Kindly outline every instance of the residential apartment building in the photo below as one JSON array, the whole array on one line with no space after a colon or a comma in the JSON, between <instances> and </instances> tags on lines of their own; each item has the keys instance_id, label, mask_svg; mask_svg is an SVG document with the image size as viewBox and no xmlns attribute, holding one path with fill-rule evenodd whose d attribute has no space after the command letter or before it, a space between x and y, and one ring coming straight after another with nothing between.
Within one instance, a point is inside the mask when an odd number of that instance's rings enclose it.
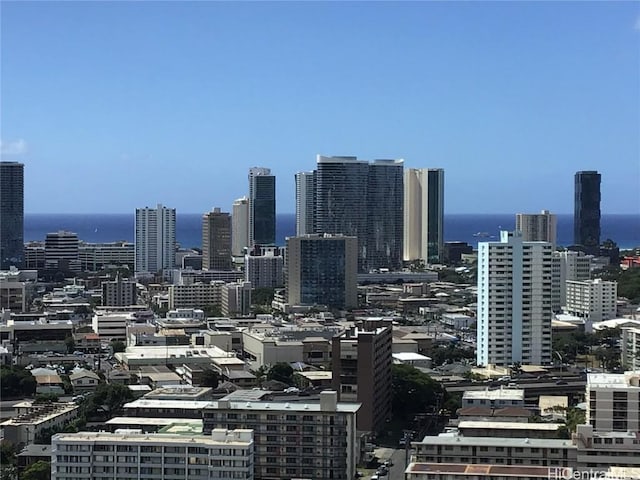
<instances>
[{"instance_id":1,"label":"residential apartment building","mask_svg":"<svg viewBox=\"0 0 640 480\"><path fill-rule=\"evenodd\" d=\"M408 261L422 260L426 264L442 262L444 253L444 169L423 169L406 169L404 173L404 243L403 260Z\"/></svg>"},{"instance_id":2,"label":"residential apartment building","mask_svg":"<svg viewBox=\"0 0 640 480\"><path fill-rule=\"evenodd\" d=\"M571 280L576 281L589 280L591 272L591 263L592 257L576 251L564 251L560 252L554 251L552 258L552 310L555 312L560 312L562 307L566 306L566 281Z\"/></svg>"},{"instance_id":3,"label":"residential apartment building","mask_svg":"<svg viewBox=\"0 0 640 480\"><path fill-rule=\"evenodd\" d=\"M158 204L156 208L136 208L135 227L135 273L156 273L160 271L174 268L176 263L176 210Z\"/></svg>"},{"instance_id":4,"label":"residential apartment building","mask_svg":"<svg viewBox=\"0 0 640 480\"><path fill-rule=\"evenodd\" d=\"M316 175L314 170L309 172L299 172L295 174L295 194L296 202L295 206L296 220L296 236L298 236L315 233L315 215L316 193Z\"/></svg>"},{"instance_id":5,"label":"residential apartment building","mask_svg":"<svg viewBox=\"0 0 640 480\"><path fill-rule=\"evenodd\" d=\"M45 268L48 270L56 270L80 272L79 247L79 241L76 233L65 231L57 231L59 232L47 233L45 240Z\"/></svg>"},{"instance_id":6,"label":"residential apartment building","mask_svg":"<svg viewBox=\"0 0 640 480\"><path fill-rule=\"evenodd\" d=\"M464 391L462 399L462 408L475 407L482 407L498 409L509 407L524 407L524 390L520 389L505 388L501 388L492 390L476 390Z\"/></svg>"},{"instance_id":7,"label":"residential apartment building","mask_svg":"<svg viewBox=\"0 0 640 480\"><path fill-rule=\"evenodd\" d=\"M0 270L7 270L12 266L22 268L24 253L24 164L16 162L0 161Z\"/></svg>"},{"instance_id":8,"label":"residential apartment building","mask_svg":"<svg viewBox=\"0 0 640 480\"><path fill-rule=\"evenodd\" d=\"M223 315L233 317L241 317L250 315L251 311L251 298L252 286L250 282L240 281L235 283L228 283L224 285L222 292L221 310Z\"/></svg>"},{"instance_id":9,"label":"residential apartment building","mask_svg":"<svg viewBox=\"0 0 640 480\"><path fill-rule=\"evenodd\" d=\"M58 433L52 437L51 480L75 480L79 479L114 480L164 479L219 480L253 479L254 445L251 430L231 430L213 429L209 436L192 433L144 433L140 430L122 429L114 433L100 432ZM165 430L181 432L180 425L167 426Z\"/></svg>"},{"instance_id":10,"label":"residential apartment building","mask_svg":"<svg viewBox=\"0 0 640 480\"><path fill-rule=\"evenodd\" d=\"M288 303L292 305L325 305L332 308L348 309L357 307L357 259L358 239L352 236L334 235L308 235L301 237L287 237L286 269L286 288Z\"/></svg>"},{"instance_id":11,"label":"residential apartment building","mask_svg":"<svg viewBox=\"0 0 640 480\"><path fill-rule=\"evenodd\" d=\"M79 256L80 266L82 271L98 271L110 266L126 266L131 269L134 269L135 257L135 247L134 243L126 242L122 241L118 242L102 243L87 243L80 241L79 246Z\"/></svg>"},{"instance_id":12,"label":"residential apartment building","mask_svg":"<svg viewBox=\"0 0 640 480\"><path fill-rule=\"evenodd\" d=\"M232 207L232 255L235 257L242 257L244 254L244 249L249 246L249 201L247 197L242 197L242 198L235 200Z\"/></svg>"},{"instance_id":13,"label":"residential apartment building","mask_svg":"<svg viewBox=\"0 0 640 480\"><path fill-rule=\"evenodd\" d=\"M584 247L587 253L597 255L600 244L600 222L601 214L600 210L601 194L600 190L601 180L601 175L596 171L580 171L575 174L574 207L574 244Z\"/></svg>"},{"instance_id":14,"label":"residential apartment building","mask_svg":"<svg viewBox=\"0 0 640 480\"><path fill-rule=\"evenodd\" d=\"M27 297L27 293L26 282L16 281L16 277L0 275L0 310L3 309L18 313L26 311Z\"/></svg>"},{"instance_id":15,"label":"residential apartment building","mask_svg":"<svg viewBox=\"0 0 640 480\"><path fill-rule=\"evenodd\" d=\"M525 364L541 365L551 363L551 321L552 317L551 300L551 269L552 245L547 242L523 242L520 232L501 231L501 242L480 242L478 247L477 365L508 365L518 362Z\"/></svg>"},{"instance_id":16,"label":"residential apartment building","mask_svg":"<svg viewBox=\"0 0 640 480\"><path fill-rule=\"evenodd\" d=\"M36 404L30 401L18 403L14 407L16 413L13 417L0 423L0 429L3 433L3 440L12 444L30 444L35 443L36 436L46 430L51 429L62 428L77 417L79 406L74 403L64 403Z\"/></svg>"},{"instance_id":17,"label":"residential apartment building","mask_svg":"<svg viewBox=\"0 0 640 480\"><path fill-rule=\"evenodd\" d=\"M586 419L586 423L592 426L595 430L604 432L617 431L623 431L640 432L640 373L634 372L628 372L623 374L592 373L587 375L586 400L588 406Z\"/></svg>"},{"instance_id":18,"label":"residential apartment building","mask_svg":"<svg viewBox=\"0 0 640 480\"><path fill-rule=\"evenodd\" d=\"M621 341L620 345L621 355L621 364L624 369L637 372L640 371L640 328L636 327L621 327Z\"/></svg>"},{"instance_id":19,"label":"residential apartment building","mask_svg":"<svg viewBox=\"0 0 640 480\"><path fill-rule=\"evenodd\" d=\"M245 255L244 270L245 268L245 281L250 282L253 288L270 288L268 289L280 288L284 286L284 249L280 247L258 247L253 249Z\"/></svg>"},{"instance_id":20,"label":"residential apartment building","mask_svg":"<svg viewBox=\"0 0 640 480\"><path fill-rule=\"evenodd\" d=\"M363 321L360 325L335 336L332 343L332 388L337 391L341 401L359 402L362 406L358 413L358 430L372 432L381 431L391 416L391 389L392 343L393 337L391 324Z\"/></svg>"},{"instance_id":21,"label":"residential apartment building","mask_svg":"<svg viewBox=\"0 0 640 480\"><path fill-rule=\"evenodd\" d=\"M358 271L363 272L383 268L398 270L402 266L403 236L403 160L376 160L372 162L360 161L355 157L327 157L318 155L316 173L315 232L319 234L339 234L356 237L358 241L357 253L358 263Z\"/></svg>"},{"instance_id":22,"label":"residential apartment building","mask_svg":"<svg viewBox=\"0 0 640 480\"><path fill-rule=\"evenodd\" d=\"M207 270L231 270L232 266L232 235L231 216L227 213L221 212L221 208L214 208L214 210L203 215L202 224L202 269Z\"/></svg>"},{"instance_id":23,"label":"residential apartment building","mask_svg":"<svg viewBox=\"0 0 640 480\"><path fill-rule=\"evenodd\" d=\"M417 463L506 465L563 467L572 467L576 465L577 459L577 451L571 440L532 438L510 438L478 437L464 436L454 432L425 437L420 441L412 442L412 447L416 450L412 460Z\"/></svg>"},{"instance_id":24,"label":"residential apartment building","mask_svg":"<svg viewBox=\"0 0 640 480\"><path fill-rule=\"evenodd\" d=\"M541 241L551 243L555 250L557 235L557 216L551 213L547 210L543 210L538 214L528 214L520 213L516 214L516 230L522 232L523 241Z\"/></svg>"},{"instance_id":25,"label":"residential apartment building","mask_svg":"<svg viewBox=\"0 0 640 480\"><path fill-rule=\"evenodd\" d=\"M168 289L169 301L169 309L188 308L204 308L208 306L222 306L223 290L226 284L224 281L211 281L207 282L179 285L170 285Z\"/></svg>"},{"instance_id":26,"label":"residential apartment building","mask_svg":"<svg viewBox=\"0 0 640 480\"><path fill-rule=\"evenodd\" d=\"M575 281L566 281L566 293L567 297L565 309L566 313L580 317L589 322L597 322L611 319L616 317L617 311L617 282L598 279L593 280Z\"/></svg>"},{"instance_id":27,"label":"residential apartment building","mask_svg":"<svg viewBox=\"0 0 640 480\"><path fill-rule=\"evenodd\" d=\"M137 282L133 279L125 279L118 275L114 281L102 282L102 306L126 306L135 305L137 302Z\"/></svg>"},{"instance_id":28,"label":"residential apartment building","mask_svg":"<svg viewBox=\"0 0 640 480\"><path fill-rule=\"evenodd\" d=\"M249 185L248 216L249 226L248 230L249 238L249 246L260 245L271 245L275 244L276 234L276 177L271 174L271 169L255 167L249 170Z\"/></svg>"},{"instance_id":29,"label":"residential apartment building","mask_svg":"<svg viewBox=\"0 0 640 480\"><path fill-rule=\"evenodd\" d=\"M255 447L255 468L254 473L256 480L309 479L335 479L350 480L355 478L355 467L359 459L359 444L356 427L356 416L360 404L338 402L336 392L326 391L320 393L320 403L261 401L235 401L224 399L209 404L203 411L203 430L205 434L215 428L245 428L253 430Z\"/></svg>"}]
</instances>

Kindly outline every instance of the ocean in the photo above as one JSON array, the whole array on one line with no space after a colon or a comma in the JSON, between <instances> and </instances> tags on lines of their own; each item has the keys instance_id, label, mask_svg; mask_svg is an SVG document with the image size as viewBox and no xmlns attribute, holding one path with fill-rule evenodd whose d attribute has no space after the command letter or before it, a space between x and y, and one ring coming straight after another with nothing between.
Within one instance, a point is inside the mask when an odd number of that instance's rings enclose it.
<instances>
[{"instance_id":1,"label":"ocean","mask_svg":"<svg viewBox=\"0 0 640 480\"><path fill-rule=\"evenodd\" d=\"M25 214L24 237L25 241L43 241L47 233L61 230L65 230L77 233L80 240L93 243L134 240L134 214ZM500 230L513 230L515 226L515 214L450 214L445 216L444 235L446 241L464 241L477 248L478 241L496 240ZM640 215L620 214L608 214L601 217L601 240L612 239L623 249L640 248ZM177 242L184 248L201 247L202 214L177 214ZM284 246L286 237L295 235L295 214L278 214L276 222L276 243ZM573 244L573 214L558 214L557 241L558 245L566 246ZM480 232L485 232L489 235L482 238L473 235Z\"/></svg>"}]
</instances>

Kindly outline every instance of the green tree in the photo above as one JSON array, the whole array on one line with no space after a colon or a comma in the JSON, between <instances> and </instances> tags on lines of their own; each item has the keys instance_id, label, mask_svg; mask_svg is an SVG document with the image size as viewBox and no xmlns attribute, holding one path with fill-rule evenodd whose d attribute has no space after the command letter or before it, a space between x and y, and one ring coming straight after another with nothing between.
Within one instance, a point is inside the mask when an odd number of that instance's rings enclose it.
<instances>
[{"instance_id":1,"label":"green tree","mask_svg":"<svg viewBox=\"0 0 640 480\"><path fill-rule=\"evenodd\" d=\"M218 387L219 383L219 375L217 371L211 370L206 370L203 374L201 385L205 387L210 387L214 389Z\"/></svg>"},{"instance_id":2,"label":"green tree","mask_svg":"<svg viewBox=\"0 0 640 480\"><path fill-rule=\"evenodd\" d=\"M23 472L21 476L21 480L50 480L51 476L51 466L49 462L41 461L37 461L26 468Z\"/></svg>"},{"instance_id":3,"label":"green tree","mask_svg":"<svg viewBox=\"0 0 640 480\"><path fill-rule=\"evenodd\" d=\"M41 393L43 394L38 394L36 395L34 403L46 403L57 402L59 399L58 395L57 395L53 393Z\"/></svg>"},{"instance_id":4,"label":"green tree","mask_svg":"<svg viewBox=\"0 0 640 480\"><path fill-rule=\"evenodd\" d=\"M126 346L124 342L122 341L117 340L113 340L110 345L114 354L116 353L123 352L126 350Z\"/></svg>"},{"instance_id":5,"label":"green tree","mask_svg":"<svg viewBox=\"0 0 640 480\"><path fill-rule=\"evenodd\" d=\"M67 336L64 341L67 349L67 353L73 353L75 350L75 342L73 336Z\"/></svg>"},{"instance_id":6,"label":"green tree","mask_svg":"<svg viewBox=\"0 0 640 480\"><path fill-rule=\"evenodd\" d=\"M126 403L133 400L133 394L129 388L125 385L117 384L100 384L93 393L83 405L88 417L95 415L100 407L106 408L110 413L118 410Z\"/></svg>"},{"instance_id":7,"label":"green tree","mask_svg":"<svg viewBox=\"0 0 640 480\"><path fill-rule=\"evenodd\" d=\"M471 359L475 358L474 352L470 349L462 347L452 343L445 346L439 346L433 349L429 354L432 359L433 365L438 366L448 363L454 363L466 359Z\"/></svg>"},{"instance_id":8,"label":"green tree","mask_svg":"<svg viewBox=\"0 0 640 480\"><path fill-rule=\"evenodd\" d=\"M252 291L252 304L257 305L266 306L270 306L273 300L274 296L275 290L270 288L257 288Z\"/></svg>"},{"instance_id":9,"label":"green tree","mask_svg":"<svg viewBox=\"0 0 640 480\"><path fill-rule=\"evenodd\" d=\"M441 405L444 398L444 390L440 384L424 373L412 366L403 364L399 365L395 364L392 367L392 409L395 416L402 420L412 419L415 414L432 412L437 413L436 408Z\"/></svg>"},{"instance_id":10,"label":"green tree","mask_svg":"<svg viewBox=\"0 0 640 480\"><path fill-rule=\"evenodd\" d=\"M35 393L36 387L36 381L29 371L23 368L11 366L0 366L0 397L5 398L31 396Z\"/></svg>"},{"instance_id":11,"label":"green tree","mask_svg":"<svg viewBox=\"0 0 640 480\"><path fill-rule=\"evenodd\" d=\"M207 317L222 317L222 311L220 305L211 304L206 306L203 309L206 316Z\"/></svg>"},{"instance_id":12,"label":"green tree","mask_svg":"<svg viewBox=\"0 0 640 480\"><path fill-rule=\"evenodd\" d=\"M267 373L267 380L274 380L282 382L292 386L293 382L293 368L287 363L281 363L283 362L274 364L270 367Z\"/></svg>"}]
</instances>

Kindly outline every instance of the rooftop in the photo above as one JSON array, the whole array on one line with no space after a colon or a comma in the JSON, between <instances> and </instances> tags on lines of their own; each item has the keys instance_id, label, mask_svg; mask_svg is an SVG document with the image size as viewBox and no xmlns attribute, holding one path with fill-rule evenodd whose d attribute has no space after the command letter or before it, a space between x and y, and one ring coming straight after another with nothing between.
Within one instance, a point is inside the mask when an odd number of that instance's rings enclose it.
<instances>
[{"instance_id":1,"label":"rooftop","mask_svg":"<svg viewBox=\"0 0 640 480\"><path fill-rule=\"evenodd\" d=\"M476 429L483 428L491 430L491 429L510 430L528 430L551 431L555 431L562 425L555 423L536 423L514 422L477 421L465 420L461 420L458 425L459 429L467 428L472 429L472 428Z\"/></svg>"},{"instance_id":2,"label":"rooftop","mask_svg":"<svg viewBox=\"0 0 640 480\"><path fill-rule=\"evenodd\" d=\"M114 433L100 432L59 433L53 436L53 441L78 444L83 443L114 443L119 442L123 443L142 442L161 445L166 444L191 444L196 443L214 446L222 444L235 444L241 446L249 445L252 441L253 432L250 430L213 430L212 435L189 435L170 433L143 433L139 430L120 429Z\"/></svg>"},{"instance_id":3,"label":"rooftop","mask_svg":"<svg viewBox=\"0 0 640 480\"><path fill-rule=\"evenodd\" d=\"M493 400L523 400L525 391L522 389L513 389L501 388L492 390L488 389L475 391L465 391L463 395L463 400L478 400L482 399Z\"/></svg>"},{"instance_id":4,"label":"rooftop","mask_svg":"<svg viewBox=\"0 0 640 480\"><path fill-rule=\"evenodd\" d=\"M587 375L587 389L597 388L614 389L625 389L640 390L640 373L636 372L626 372L622 374L598 373L591 373Z\"/></svg>"},{"instance_id":5,"label":"rooftop","mask_svg":"<svg viewBox=\"0 0 640 480\"><path fill-rule=\"evenodd\" d=\"M31 404L32 409L29 413L24 413L0 423L0 425L37 425L43 423L59 416L78 409L78 405L74 403L64 403L35 404Z\"/></svg>"},{"instance_id":6,"label":"rooftop","mask_svg":"<svg viewBox=\"0 0 640 480\"><path fill-rule=\"evenodd\" d=\"M425 479L428 474L467 476L475 479L484 477L493 478L517 477L521 478L525 477L531 479L537 478L546 479L550 479L550 468L539 466L502 465L460 464L434 463L410 463L405 472L407 474L425 474ZM558 478L574 478L572 467L559 467L562 471L558 473Z\"/></svg>"},{"instance_id":7,"label":"rooftop","mask_svg":"<svg viewBox=\"0 0 640 480\"><path fill-rule=\"evenodd\" d=\"M455 433L447 433L436 436L425 436L422 441L413 443L427 445L451 445L482 446L515 447L540 448L575 448L571 441L572 440L556 439L514 438L486 437L465 436Z\"/></svg>"},{"instance_id":8,"label":"rooftop","mask_svg":"<svg viewBox=\"0 0 640 480\"><path fill-rule=\"evenodd\" d=\"M114 417L104 423L107 425L115 425L148 426L155 426L162 427L172 425L177 423L184 424L188 424L199 427L201 432L203 423L201 419L193 419L167 418L143 417Z\"/></svg>"}]
</instances>

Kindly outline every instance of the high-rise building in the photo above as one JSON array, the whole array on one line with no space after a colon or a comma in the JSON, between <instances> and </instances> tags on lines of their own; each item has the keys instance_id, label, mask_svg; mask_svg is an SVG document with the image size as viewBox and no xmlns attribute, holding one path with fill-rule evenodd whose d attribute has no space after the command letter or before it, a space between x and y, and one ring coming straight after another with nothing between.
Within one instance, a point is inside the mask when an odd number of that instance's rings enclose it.
<instances>
[{"instance_id":1,"label":"high-rise building","mask_svg":"<svg viewBox=\"0 0 640 480\"><path fill-rule=\"evenodd\" d=\"M271 289L284 287L284 264L283 247L269 247L256 247L245 255L244 269L245 277L245 281L250 282L253 289L262 288L267 288Z\"/></svg>"},{"instance_id":2,"label":"high-rise building","mask_svg":"<svg viewBox=\"0 0 640 480\"><path fill-rule=\"evenodd\" d=\"M73 232L63 231L48 233L45 239L45 268L48 270L55 270L79 272L81 267L79 257L79 240L77 234Z\"/></svg>"},{"instance_id":3,"label":"high-rise building","mask_svg":"<svg viewBox=\"0 0 640 480\"><path fill-rule=\"evenodd\" d=\"M574 230L574 244L584 246L586 253L597 255L600 242L600 218L601 214L600 210L601 194L600 190L601 176L597 171L580 171L575 174Z\"/></svg>"},{"instance_id":4,"label":"high-rise building","mask_svg":"<svg viewBox=\"0 0 640 480\"><path fill-rule=\"evenodd\" d=\"M374 160L369 166L367 201L368 210L367 215L368 230L367 247L367 262L370 269L384 268L397 271L402 268L403 238L403 201L404 195L403 160Z\"/></svg>"},{"instance_id":5,"label":"high-rise building","mask_svg":"<svg viewBox=\"0 0 640 480\"><path fill-rule=\"evenodd\" d=\"M299 172L295 174L296 214L296 236L298 236L315 233L315 216L316 194L316 174L314 170L310 172Z\"/></svg>"},{"instance_id":6,"label":"high-rise building","mask_svg":"<svg viewBox=\"0 0 640 480\"><path fill-rule=\"evenodd\" d=\"M355 157L326 157L318 155L317 159L316 182L315 233L341 234L358 237L358 271L367 272L373 269L386 268L393 270L400 269L402 262L402 232L403 180L402 176L403 160L377 160L370 164Z\"/></svg>"},{"instance_id":7,"label":"high-rise building","mask_svg":"<svg viewBox=\"0 0 640 480\"><path fill-rule=\"evenodd\" d=\"M528 214L520 213L516 214L516 230L522 231L522 237L523 241L542 241L551 243L555 250L557 234L557 216L551 213L547 210L543 210L538 214Z\"/></svg>"},{"instance_id":8,"label":"high-rise building","mask_svg":"<svg viewBox=\"0 0 640 480\"><path fill-rule=\"evenodd\" d=\"M257 245L271 245L275 244L276 234L276 202L275 198L276 186L276 179L271 173L270 169L254 167L249 170L249 246Z\"/></svg>"},{"instance_id":9,"label":"high-rise building","mask_svg":"<svg viewBox=\"0 0 640 480\"><path fill-rule=\"evenodd\" d=\"M288 303L292 305L325 305L335 308L355 308L357 304L357 268L356 253L358 246L357 238L340 235L321 235L317 234L298 237L287 237L286 270L286 286Z\"/></svg>"},{"instance_id":10,"label":"high-rise building","mask_svg":"<svg viewBox=\"0 0 640 480\"><path fill-rule=\"evenodd\" d=\"M176 255L176 210L158 204L156 208L136 208L135 231L135 272L157 273L162 270L174 268Z\"/></svg>"},{"instance_id":11,"label":"high-rise building","mask_svg":"<svg viewBox=\"0 0 640 480\"><path fill-rule=\"evenodd\" d=\"M383 429L391 415L392 381L391 371L392 361L392 329L391 322L365 320L361 324L334 337L332 341L332 388L338 392L340 401L362 403L357 418L358 429L362 431L377 432Z\"/></svg>"},{"instance_id":12,"label":"high-rise building","mask_svg":"<svg viewBox=\"0 0 640 480\"><path fill-rule=\"evenodd\" d=\"M24 164L16 162L0 161L0 270L8 270L10 266L22 267L24 254Z\"/></svg>"},{"instance_id":13,"label":"high-rise building","mask_svg":"<svg viewBox=\"0 0 640 480\"><path fill-rule=\"evenodd\" d=\"M249 246L249 202L247 197L243 197L234 201L232 209L232 255L235 257L242 257L244 254L244 249Z\"/></svg>"},{"instance_id":14,"label":"high-rise building","mask_svg":"<svg viewBox=\"0 0 640 480\"><path fill-rule=\"evenodd\" d=\"M404 247L403 260L408 261L422 260L425 264L442 262L444 251L444 169L406 169L404 173Z\"/></svg>"},{"instance_id":15,"label":"high-rise building","mask_svg":"<svg viewBox=\"0 0 640 480\"><path fill-rule=\"evenodd\" d=\"M519 231L511 232L501 231L501 242L479 242L478 247L478 285L477 342L477 365L509 365L515 363L538 365L548 364L552 361L551 330L552 310L551 306L552 274L551 270L552 256L552 245L547 242L523 242Z\"/></svg>"},{"instance_id":16,"label":"high-rise building","mask_svg":"<svg viewBox=\"0 0 640 480\"><path fill-rule=\"evenodd\" d=\"M232 267L232 231L231 218L229 213L221 212L221 209L216 207L210 212L203 214L202 235L202 268L205 270L230 270Z\"/></svg>"}]
</instances>

